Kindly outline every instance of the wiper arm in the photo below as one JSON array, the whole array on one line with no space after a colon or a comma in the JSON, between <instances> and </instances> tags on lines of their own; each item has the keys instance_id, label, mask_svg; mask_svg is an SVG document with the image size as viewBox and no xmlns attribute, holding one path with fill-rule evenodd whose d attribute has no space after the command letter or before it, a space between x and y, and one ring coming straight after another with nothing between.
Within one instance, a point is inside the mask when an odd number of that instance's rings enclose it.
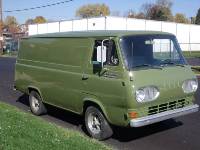
<instances>
[{"instance_id":1,"label":"wiper arm","mask_svg":"<svg viewBox=\"0 0 200 150\"><path fill-rule=\"evenodd\" d=\"M138 65L134 66L134 68L145 67L150 67L154 69L164 69L162 67L156 66L149 64L140 64L142 65Z\"/></svg>"},{"instance_id":2,"label":"wiper arm","mask_svg":"<svg viewBox=\"0 0 200 150\"><path fill-rule=\"evenodd\" d=\"M167 60L162 60L164 61L160 64L162 65L166 64L166 65L170 64L168 65L174 65L184 67L186 67L182 64L178 64L174 62L173 62L169 59L165 59Z\"/></svg>"},{"instance_id":3,"label":"wiper arm","mask_svg":"<svg viewBox=\"0 0 200 150\"><path fill-rule=\"evenodd\" d=\"M185 67L185 65L181 64L175 64L176 66Z\"/></svg>"},{"instance_id":4,"label":"wiper arm","mask_svg":"<svg viewBox=\"0 0 200 150\"><path fill-rule=\"evenodd\" d=\"M152 65L149 64L142 64L134 66L135 68L140 67L146 67L147 66L148 67Z\"/></svg>"}]
</instances>

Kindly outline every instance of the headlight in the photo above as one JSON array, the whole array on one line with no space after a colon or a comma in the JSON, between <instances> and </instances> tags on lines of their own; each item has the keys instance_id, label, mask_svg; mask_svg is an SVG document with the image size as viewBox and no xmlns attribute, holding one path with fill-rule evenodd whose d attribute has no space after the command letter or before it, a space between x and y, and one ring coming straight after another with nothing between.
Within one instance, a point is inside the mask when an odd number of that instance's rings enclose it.
<instances>
[{"instance_id":1,"label":"headlight","mask_svg":"<svg viewBox=\"0 0 200 150\"><path fill-rule=\"evenodd\" d=\"M184 92L185 93L189 93L196 92L196 91L198 88L198 81L195 79L190 79L192 80L188 80L184 81L183 86L182 84L182 88Z\"/></svg>"},{"instance_id":2,"label":"headlight","mask_svg":"<svg viewBox=\"0 0 200 150\"><path fill-rule=\"evenodd\" d=\"M150 87L145 87L137 90L136 93L136 100L141 103L146 102L152 101L158 98L158 97L160 93L159 91L156 87L152 86L148 86Z\"/></svg>"}]
</instances>

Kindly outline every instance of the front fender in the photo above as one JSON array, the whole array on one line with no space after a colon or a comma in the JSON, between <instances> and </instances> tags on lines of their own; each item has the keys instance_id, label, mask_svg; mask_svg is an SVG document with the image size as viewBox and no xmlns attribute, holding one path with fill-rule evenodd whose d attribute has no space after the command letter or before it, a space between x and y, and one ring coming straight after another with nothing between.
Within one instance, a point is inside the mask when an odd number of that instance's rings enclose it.
<instances>
[{"instance_id":1,"label":"front fender","mask_svg":"<svg viewBox=\"0 0 200 150\"><path fill-rule=\"evenodd\" d=\"M83 107L86 102L91 102L95 104L99 107L110 124L116 125L119 126L128 126L129 122L127 118L127 110L124 108L119 107L115 106L107 106L101 102L102 101L95 96L86 95L88 96L83 99ZM84 112L84 110L82 110L82 115Z\"/></svg>"},{"instance_id":2,"label":"front fender","mask_svg":"<svg viewBox=\"0 0 200 150\"><path fill-rule=\"evenodd\" d=\"M83 107L85 103L90 102L95 104L99 107L100 107L101 110L105 116L108 121L111 122L111 119L108 114L105 107L104 106L99 99L95 96L87 95L88 96L84 98L83 101ZM84 109L82 109L82 115L84 113Z\"/></svg>"}]
</instances>

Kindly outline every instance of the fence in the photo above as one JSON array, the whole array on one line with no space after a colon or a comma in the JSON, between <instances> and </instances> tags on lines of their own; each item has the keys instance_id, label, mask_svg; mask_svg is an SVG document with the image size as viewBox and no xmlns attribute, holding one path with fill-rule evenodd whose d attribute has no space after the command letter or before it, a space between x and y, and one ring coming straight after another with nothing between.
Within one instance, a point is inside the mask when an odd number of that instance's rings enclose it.
<instances>
[{"instance_id":1,"label":"fence","mask_svg":"<svg viewBox=\"0 0 200 150\"><path fill-rule=\"evenodd\" d=\"M29 27L29 35L32 35L48 33L62 32L77 31L81 31L102 30L132 30L132 31L136 30L155 31L159 31L168 32L173 34L176 35L180 45L183 51L200 51L200 26L198 25L186 24L175 23L171 22L157 21L138 19L127 18L115 17L100 17L98 18L92 18L76 20L73 20L57 22L41 24L31 25Z\"/></svg>"}]
</instances>

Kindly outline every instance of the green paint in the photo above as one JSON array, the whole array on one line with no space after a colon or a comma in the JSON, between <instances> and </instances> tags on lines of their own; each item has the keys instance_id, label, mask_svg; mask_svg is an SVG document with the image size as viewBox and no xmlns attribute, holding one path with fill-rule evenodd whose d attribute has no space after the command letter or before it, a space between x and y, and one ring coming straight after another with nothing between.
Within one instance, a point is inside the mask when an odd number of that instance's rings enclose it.
<instances>
[{"instance_id":1,"label":"green paint","mask_svg":"<svg viewBox=\"0 0 200 150\"><path fill-rule=\"evenodd\" d=\"M155 68L140 68L130 71L126 69L119 43L119 39L124 36L135 35L133 36L146 35L171 35L171 34L160 32L146 32L139 31L135 32L115 31L98 31L96 32L81 32L48 34L33 36L22 40L16 65L16 75L15 73L16 88L23 92L28 93L28 88L32 87L38 90L40 93L44 102L79 114L83 114L83 107L85 102L94 102L100 107L110 123L121 126L128 126L130 119L128 116L128 112L136 111L139 117L148 116L148 107L185 99L186 101L186 105L191 105L194 99L193 97L194 93L190 94L185 94L182 89L182 85L185 80L196 78L189 65L181 66L172 65L166 66L161 69ZM104 71L95 67L92 63L92 58L95 40L108 39L106 38L111 38L115 41L117 52L119 59L119 65L115 66L110 66L106 65ZM160 91L160 96L155 101L146 103L137 103L135 96L135 91L139 88L152 85L158 87ZM82 76L87 76L88 80L82 80ZM129 76L130 72L132 73L132 77Z\"/></svg>"}]
</instances>

